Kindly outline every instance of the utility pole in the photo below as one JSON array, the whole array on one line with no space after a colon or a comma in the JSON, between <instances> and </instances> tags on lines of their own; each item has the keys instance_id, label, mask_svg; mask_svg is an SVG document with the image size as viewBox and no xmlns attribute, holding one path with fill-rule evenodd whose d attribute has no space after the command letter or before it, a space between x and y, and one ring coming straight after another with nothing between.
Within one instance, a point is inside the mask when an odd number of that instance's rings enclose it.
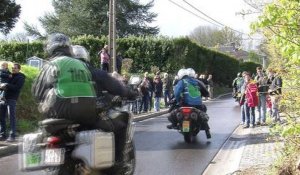
<instances>
[{"instance_id":1,"label":"utility pole","mask_svg":"<svg viewBox=\"0 0 300 175\"><path fill-rule=\"evenodd\" d=\"M110 68L111 72L116 71L116 0L110 0L109 3L109 32L108 41L109 51L108 51L110 55Z\"/></svg>"}]
</instances>

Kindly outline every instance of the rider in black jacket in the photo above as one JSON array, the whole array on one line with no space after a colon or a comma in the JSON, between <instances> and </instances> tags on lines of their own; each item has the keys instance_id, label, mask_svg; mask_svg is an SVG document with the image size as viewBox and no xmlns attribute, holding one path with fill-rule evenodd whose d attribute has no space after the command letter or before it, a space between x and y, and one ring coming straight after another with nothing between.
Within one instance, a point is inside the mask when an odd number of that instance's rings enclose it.
<instances>
[{"instance_id":1,"label":"rider in black jacket","mask_svg":"<svg viewBox=\"0 0 300 175\"><path fill-rule=\"evenodd\" d=\"M62 34L57 33L49 36L46 46L46 49L50 56L50 61L45 64L33 85L32 90L39 103L39 110L47 118L62 118L77 122L92 129L96 128L100 128L105 131L114 132L116 140L116 154L117 162L122 163L123 152L123 148L127 139L126 136L128 115L124 116L124 114L108 119L110 116L101 116L100 113L104 111L101 104L99 107L99 95L102 100L103 95L108 93L112 95L116 95L133 99L136 97L136 93L128 89L119 81L114 78L104 71L92 67L89 61L88 52L81 46L77 46L72 49L68 37Z\"/></svg>"}]
</instances>

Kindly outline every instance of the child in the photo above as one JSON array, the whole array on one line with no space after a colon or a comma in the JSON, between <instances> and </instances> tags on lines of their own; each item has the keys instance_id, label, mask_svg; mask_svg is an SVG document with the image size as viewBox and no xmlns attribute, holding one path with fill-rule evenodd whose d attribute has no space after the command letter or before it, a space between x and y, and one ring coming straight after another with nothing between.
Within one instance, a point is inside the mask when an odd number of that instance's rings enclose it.
<instances>
[{"instance_id":1,"label":"child","mask_svg":"<svg viewBox=\"0 0 300 175\"><path fill-rule=\"evenodd\" d=\"M3 62L1 66L0 73L0 83L8 83L10 76L11 78L11 73L8 68L8 64L7 62ZM4 89L0 89L0 99L3 99L4 95L4 91L5 91Z\"/></svg>"}]
</instances>

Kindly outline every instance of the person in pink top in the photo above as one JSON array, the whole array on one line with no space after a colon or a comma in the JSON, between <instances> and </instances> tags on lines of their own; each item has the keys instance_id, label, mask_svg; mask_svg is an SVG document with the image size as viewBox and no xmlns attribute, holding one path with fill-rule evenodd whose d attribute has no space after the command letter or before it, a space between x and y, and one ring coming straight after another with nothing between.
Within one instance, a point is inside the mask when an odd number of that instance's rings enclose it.
<instances>
[{"instance_id":1,"label":"person in pink top","mask_svg":"<svg viewBox=\"0 0 300 175\"><path fill-rule=\"evenodd\" d=\"M245 71L246 72L243 72L244 81L245 81L243 88L244 88L244 94L241 95L244 95L245 103L246 125L245 123L244 128L253 127L251 128L255 127L255 107L258 106L258 88L256 82L252 79L251 78L250 73Z\"/></svg>"},{"instance_id":2,"label":"person in pink top","mask_svg":"<svg viewBox=\"0 0 300 175\"><path fill-rule=\"evenodd\" d=\"M101 64L101 69L107 72L109 71L109 68L110 56L108 52L108 45L105 45L98 54L100 58Z\"/></svg>"}]
</instances>

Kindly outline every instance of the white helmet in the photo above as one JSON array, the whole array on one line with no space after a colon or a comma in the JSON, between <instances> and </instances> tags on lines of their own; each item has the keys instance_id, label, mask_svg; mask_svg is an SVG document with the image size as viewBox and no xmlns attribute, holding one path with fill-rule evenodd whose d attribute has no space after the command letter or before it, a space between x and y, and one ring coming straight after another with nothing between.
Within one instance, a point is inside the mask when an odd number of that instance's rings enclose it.
<instances>
[{"instance_id":1,"label":"white helmet","mask_svg":"<svg viewBox=\"0 0 300 175\"><path fill-rule=\"evenodd\" d=\"M196 73L194 69L190 68L187 68L187 72L189 77L193 77L194 78Z\"/></svg>"},{"instance_id":2,"label":"white helmet","mask_svg":"<svg viewBox=\"0 0 300 175\"><path fill-rule=\"evenodd\" d=\"M89 54L85 47L78 45L73 45L72 47L73 53L73 57L78 59L82 59L87 62L90 62L90 59Z\"/></svg>"},{"instance_id":3,"label":"white helmet","mask_svg":"<svg viewBox=\"0 0 300 175\"><path fill-rule=\"evenodd\" d=\"M61 33L54 33L50 35L49 35L46 42L46 46L45 48L48 53L48 54L52 55L55 49L62 48L68 48L69 50L70 46L70 42L69 37Z\"/></svg>"},{"instance_id":4,"label":"white helmet","mask_svg":"<svg viewBox=\"0 0 300 175\"><path fill-rule=\"evenodd\" d=\"M188 73L186 69L180 69L177 74L179 79L181 79L186 75L188 75Z\"/></svg>"}]
</instances>

